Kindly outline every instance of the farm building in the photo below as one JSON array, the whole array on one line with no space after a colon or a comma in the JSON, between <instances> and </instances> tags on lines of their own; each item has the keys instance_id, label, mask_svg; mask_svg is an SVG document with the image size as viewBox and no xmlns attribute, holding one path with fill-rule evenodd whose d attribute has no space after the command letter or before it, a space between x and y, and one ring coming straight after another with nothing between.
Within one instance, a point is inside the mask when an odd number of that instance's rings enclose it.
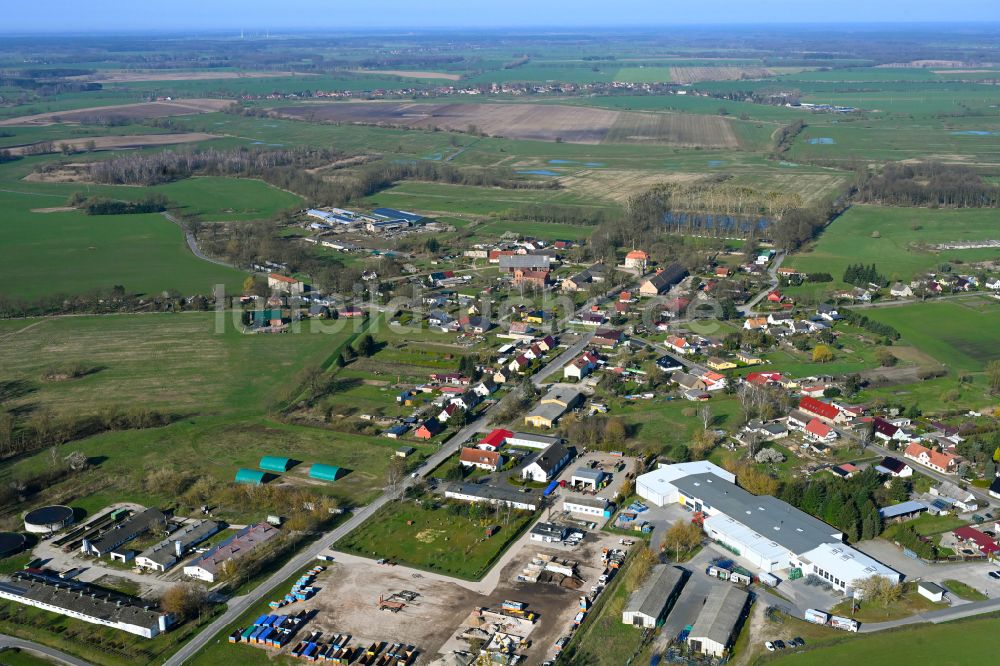
<instances>
[{"instance_id":1,"label":"farm building","mask_svg":"<svg viewBox=\"0 0 1000 666\"><path fill-rule=\"evenodd\" d=\"M923 513L928 511L928 505L922 502L911 500L885 507L879 509L879 513L884 522L902 522L916 517Z\"/></svg>"},{"instance_id":2,"label":"farm building","mask_svg":"<svg viewBox=\"0 0 1000 666\"><path fill-rule=\"evenodd\" d=\"M656 564L651 570L643 584L632 593L622 614L623 624L652 629L660 625L679 595L686 579L686 574L683 570L667 564Z\"/></svg>"},{"instance_id":3,"label":"farm building","mask_svg":"<svg viewBox=\"0 0 1000 666\"><path fill-rule=\"evenodd\" d=\"M467 502L480 502L505 506L509 506L515 509L534 511L540 506L541 500L537 492L529 493L524 493L508 485L496 485L485 483L456 483L445 487L444 496L449 499L454 499Z\"/></svg>"},{"instance_id":4,"label":"farm building","mask_svg":"<svg viewBox=\"0 0 1000 666\"><path fill-rule=\"evenodd\" d=\"M170 615L148 610L142 600L115 593L83 583L50 578L43 575L24 572L17 572L10 581L0 582L0 598L95 624L109 627L146 638L151 638L167 630L171 624Z\"/></svg>"},{"instance_id":5,"label":"farm building","mask_svg":"<svg viewBox=\"0 0 1000 666\"><path fill-rule=\"evenodd\" d=\"M280 533L278 529L266 523L261 523L254 525L248 526L239 531L235 536L229 538L190 562L183 570L184 575L207 582L214 582L219 571L225 562L243 557L264 543L275 537Z\"/></svg>"},{"instance_id":6,"label":"farm building","mask_svg":"<svg viewBox=\"0 0 1000 666\"><path fill-rule=\"evenodd\" d=\"M750 600L749 594L735 586L715 586L704 603L688 637L687 642L692 651L721 658L732 643L746 615Z\"/></svg>"},{"instance_id":7,"label":"farm building","mask_svg":"<svg viewBox=\"0 0 1000 666\"><path fill-rule=\"evenodd\" d=\"M674 262L665 269L657 272L653 277L641 283L639 291L642 296L655 296L667 293L672 287L680 282L687 275L687 271L679 264Z\"/></svg>"},{"instance_id":8,"label":"farm building","mask_svg":"<svg viewBox=\"0 0 1000 666\"><path fill-rule=\"evenodd\" d=\"M191 548L219 531L220 525L214 521L205 520L190 523L173 533L166 539L143 551L135 559L136 565L143 568L163 572L178 562Z\"/></svg>"},{"instance_id":9,"label":"farm building","mask_svg":"<svg viewBox=\"0 0 1000 666\"><path fill-rule=\"evenodd\" d=\"M143 535L151 532L155 533L164 531L167 526L167 518L165 514L157 509L149 508L132 516L105 532L96 540L83 539L80 551L86 555L92 555L100 557L110 555L114 558L118 551L119 547Z\"/></svg>"},{"instance_id":10,"label":"farm building","mask_svg":"<svg viewBox=\"0 0 1000 666\"><path fill-rule=\"evenodd\" d=\"M235 475L235 482L243 484L258 485L264 483L267 475L265 472L246 468L240 468Z\"/></svg>"},{"instance_id":11,"label":"farm building","mask_svg":"<svg viewBox=\"0 0 1000 666\"><path fill-rule=\"evenodd\" d=\"M71 507L60 505L52 505L35 509L27 513L24 518L25 529L28 533L39 534L48 534L57 531L74 522L74 512Z\"/></svg>"},{"instance_id":12,"label":"farm building","mask_svg":"<svg viewBox=\"0 0 1000 666\"><path fill-rule=\"evenodd\" d=\"M291 466L292 460L286 457L270 456L263 456L258 465L260 469L277 473L285 473Z\"/></svg>"},{"instance_id":13,"label":"farm building","mask_svg":"<svg viewBox=\"0 0 1000 666\"><path fill-rule=\"evenodd\" d=\"M404 220L413 225L421 224L425 221L425 217L415 213L391 208L377 208L372 211L373 215L383 219L398 220Z\"/></svg>"},{"instance_id":14,"label":"farm building","mask_svg":"<svg viewBox=\"0 0 1000 666\"><path fill-rule=\"evenodd\" d=\"M338 477L343 473L340 467L331 465L315 463L310 466L309 477L311 478L324 481L336 481Z\"/></svg>"}]
</instances>

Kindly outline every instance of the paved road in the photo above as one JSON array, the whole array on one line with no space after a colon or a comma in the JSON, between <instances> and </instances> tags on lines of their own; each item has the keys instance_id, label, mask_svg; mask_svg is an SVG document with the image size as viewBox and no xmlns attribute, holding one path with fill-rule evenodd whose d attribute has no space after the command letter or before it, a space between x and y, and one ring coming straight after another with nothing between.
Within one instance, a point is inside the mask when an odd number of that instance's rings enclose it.
<instances>
[{"instance_id":1,"label":"paved road","mask_svg":"<svg viewBox=\"0 0 1000 666\"><path fill-rule=\"evenodd\" d=\"M73 666L90 666L89 662L84 661L68 654L52 648L32 642L9 636L0 634L0 648L14 648L46 657L55 661Z\"/></svg>"},{"instance_id":2,"label":"paved road","mask_svg":"<svg viewBox=\"0 0 1000 666\"><path fill-rule=\"evenodd\" d=\"M906 461L914 470L939 482L949 482L957 484L960 480L957 475L945 474L936 471L912 461ZM894 451L881 446L876 440L867 445L868 449L882 456L889 456L900 458L902 454L898 451ZM973 486L968 485L967 490L988 507L991 503L992 499L987 490ZM839 429L838 430L842 437L846 437L852 439L856 439L855 435Z\"/></svg>"},{"instance_id":3,"label":"paved road","mask_svg":"<svg viewBox=\"0 0 1000 666\"><path fill-rule=\"evenodd\" d=\"M532 383L537 387L541 387L545 380L550 376L559 371L572 360L582 353L583 349L588 345L594 336L594 332L588 332L581 335L581 339L558 356L551 361L543 368L532 377Z\"/></svg>"},{"instance_id":4,"label":"paved road","mask_svg":"<svg viewBox=\"0 0 1000 666\"><path fill-rule=\"evenodd\" d=\"M748 315L753 313L753 308L769 293L773 290L778 287L779 282L777 272L781 265L785 257L786 252L780 251L772 262L768 272L770 279L769 286L762 290L750 301L742 306L738 306L737 310L743 315Z\"/></svg>"},{"instance_id":5,"label":"paved road","mask_svg":"<svg viewBox=\"0 0 1000 666\"><path fill-rule=\"evenodd\" d=\"M193 254L200 259L220 266L242 270L237 267L223 261L207 256L201 251L193 234L186 231L182 223L168 212L163 212L162 215L168 220L179 226L185 234L186 243Z\"/></svg>"}]
</instances>

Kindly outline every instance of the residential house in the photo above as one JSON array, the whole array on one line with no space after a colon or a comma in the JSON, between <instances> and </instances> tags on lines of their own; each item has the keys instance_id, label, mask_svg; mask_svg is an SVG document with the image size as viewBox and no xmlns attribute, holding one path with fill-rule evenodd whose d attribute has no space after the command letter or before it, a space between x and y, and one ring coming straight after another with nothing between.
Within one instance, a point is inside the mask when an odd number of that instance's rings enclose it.
<instances>
[{"instance_id":1,"label":"residential house","mask_svg":"<svg viewBox=\"0 0 1000 666\"><path fill-rule=\"evenodd\" d=\"M681 281L687 275L687 271L679 264L674 262L665 269L659 271L652 277L642 282L639 291L642 296L654 296L664 294Z\"/></svg>"},{"instance_id":2,"label":"residential house","mask_svg":"<svg viewBox=\"0 0 1000 666\"><path fill-rule=\"evenodd\" d=\"M839 437L832 427L824 423L816 418L812 418L806 425L804 429L805 438L811 441L828 444L835 441Z\"/></svg>"},{"instance_id":3,"label":"residential house","mask_svg":"<svg viewBox=\"0 0 1000 666\"><path fill-rule=\"evenodd\" d=\"M728 384L728 380L725 376L713 371L706 371L699 377L705 384L705 390L710 391L724 390Z\"/></svg>"},{"instance_id":4,"label":"residential house","mask_svg":"<svg viewBox=\"0 0 1000 666\"><path fill-rule=\"evenodd\" d=\"M592 372L597 366L598 357L591 352L586 352L574 360L564 368L564 378L581 380Z\"/></svg>"},{"instance_id":5,"label":"residential house","mask_svg":"<svg viewBox=\"0 0 1000 666\"><path fill-rule=\"evenodd\" d=\"M935 496L947 498L953 500L953 505L961 511L967 513L976 511L979 507L979 503L975 495L967 490L964 490L954 483L946 481L939 484L930 489L930 494Z\"/></svg>"},{"instance_id":6,"label":"residential house","mask_svg":"<svg viewBox=\"0 0 1000 666\"><path fill-rule=\"evenodd\" d=\"M598 329L595 333L591 343L607 349L615 349L622 341L624 336L623 331L612 329Z\"/></svg>"},{"instance_id":7,"label":"residential house","mask_svg":"<svg viewBox=\"0 0 1000 666\"><path fill-rule=\"evenodd\" d=\"M816 314L823 319L829 321L836 321L840 319L839 311L836 306L828 304L821 304L817 307Z\"/></svg>"},{"instance_id":8,"label":"residential house","mask_svg":"<svg viewBox=\"0 0 1000 666\"><path fill-rule=\"evenodd\" d=\"M522 469L521 474L523 479L539 482L547 482L553 479L572 457L572 452L568 449L563 441L559 440L546 448L530 463Z\"/></svg>"},{"instance_id":9,"label":"residential house","mask_svg":"<svg viewBox=\"0 0 1000 666\"><path fill-rule=\"evenodd\" d=\"M683 390L695 390L704 391L706 388L706 383L702 378L685 372L674 372L670 379L675 383Z\"/></svg>"},{"instance_id":10,"label":"residential house","mask_svg":"<svg viewBox=\"0 0 1000 666\"><path fill-rule=\"evenodd\" d=\"M880 463L875 468L878 473L888 475L892 477L907 478L913 475L913 469L903 462L893 457L884 457Z\"/></svg>"},{"instance_id":11,"label":"residential house","mask_svg":"<svg viewBox=\"0 0 1000 666\"><path fill-rule=\"evenodd\" d=\"M833 475L843 479L849 479L859 473L860 469L851 463L846 463L837 465L830 468L830 471Z\"/></svg>"},{"instance_id":12,"label":"residential house","mask_svg":"<svg viewBox=\"0 0 1000 666\"><path fill-rule=\"evenodd\" d=\"M910 286L902 282L896 281L890 289L890 295L895 298L908 298L913 296L913 291Z\"/></svg>"},{"instance_id":13,"label":"residential house","mask_svg":"<svg viewBox=\"0 0 1000 666\"><path fill-rule=\"evenodd\" d=\"M494 472L499 468L503 466L503 457L499 452L480 449L479 448L463 447L460 454L460 464L464 467L473 467Z\"/></svg>"},{"instance_id":14,"label":"residential house","mask_svg":"<svg viewBox=\"0 0 1000 666\"><path fill-rule=\"evenodd\" d=\"M981 531L969 526L964 526L953 530L953 534L958 541L975 546L983 555L993 558L1000 550L1000 546L998 546L995 540Z\"/></svg>"},{"instance_id":15,"label":"residential house","mask_svg":"<svg viewBox=\"0 0 1000 666\"><path fill-rule=\"evenodd\" d=\"M714 356L707 359L706 364L710 369L722 371L736 368L737 364L729 360Z\"/></svg>"},{"instance_id":16,"label":"residential house","mask_svg":"<svg viewBox=\"0 0 1000 666\"><path fill-rule=\"evenodd\" d=\"M911 442L904 451L904 457L913 460L922 465L943 473L954 473L957 467L957 457L948 453L943 453L927 448L916 442Z\"/></svg>"},{"instance_id":17,"label":"residential house","mask_svg":"<svg viewBox=\"0 0 1000 666\"><path fill-rule=\"evenodd\" d=\"M305 290L305 286L302 281L286 276L271 272L268 276L268 286L273 292L286 293L290 295L299 295L303 294Z\"/></svg>"},{"instance_id":18,"label":"residential house","mask_svg":"<svg viewBox=\"0 0 1000 666\"><path fill-rule=\"evenodd\" d=\"M476 385L472 390L479 398L485 398L494 393L497 389L496 383L493 379L488 377Z\"/></svg>"},{"instance_id":19,"label":"residential house","mask_svg":"<svg viewBox=\"0 0 1000 666\"><path fill-rule=\"evenodd\" d=\"M874 417L873 422L874 436L885 441L902 440L906 439L901 428L881 417Z\"/></svg>"},{"instance_id":20,"label":"residential house","mask_svg":"<svg viewBox=\"0 0 1000 666\"><path fill-rule=\"evenodd\" d=\"M691 354L696 352L696 348L685 338L678 336L670 336L665 340L664 345L677 353L685 355Z\"/></svg>"},{"instance_id":21,"label":"residential house","mask_svg":"<svg viewBox=\"0 0 1000 666\"><path fill-rule=\"evenodd\" d=\"M441 412L438 414L437 419L442 423L447 423L449 419L461 410L457 405L449 403L450 404L445 405Z\"/></svg>"},{"instance_id":22,"label":"residential house","mask_svg":"<svg viewBox=\"0 0 1000 666\"><path fill-rule=\"evenodd\" d=\"M556 340L550 335L548 335L543 338L537 341L537 345L543 352L547 352L551 351L555 348L556 344Z\"/></svg>"},{"instance_id":23,"label":"residential house","mask_svg":"<svg viewBox=\"0 0 1000 666\"><path fill-rule=\"evenodd\" d=\"M480 403L480 398L475 392L470 390L449 399L449 404L455 405L463 410L468 411Z\"/></svg>"},{"instance_id":24,"label":"residential house","mask_svg":"<svg viewBox=\"0 0 1000 666\"><path fill-rule=\"evenodd\" d=\"M532 361L526 355L522 354L511 360L507 367L511 371L515 373L522 373L530 367Z\"/></svg>"},{"instance_id":25,"label":"residential house","mask_svg":"<svg viewBox=\"0 0 1000 666\"><path fill-rule=\"evenodd\" d=\"M645 272L649 257L647 253L641 250L632 250L626 254L624 267L638 270L640 273Z\"/></svg>"},{"instance_id":26,"label":"residential house","mask_svg":"<svg viewBox=\"0 0 1000 666\"><path fill-rule=\"evenodd\" d=\"M444 427L438 419L432 418L427 420L423 423L415 430L414 434L418 439L429 440L438 434L443 431Z\"/></svg>"},{"instance_id":27,"label":"residential house","mask_svg":"<svg viewBox=\"0 0 1000 666\"><path fill-rule=\"evenodd\" d=\"M760 357L743 351L735 351L734 356L739 362L749 366L761 364L763 361Z\"/></svg>"},{"instance_id":28,"label":"residential house","mask_svg":"<svg viewBox=\"0 0 1000 666\"><path fill-rule=\"evenodd\" d=\"M769 322L767 318L762 316L760 317L752 317L745 320L743 327L746 330L765 330Z\"/></svg>"},{"instance_id":29,"label":"residential house","mask_svg":"<svg viewBox=\"0 0 1000 666\"><path fill-rule=\"evenodd\" d=\"M819 400L814 397L806 396L800 400L799 409L829 422L835 422L844 420L840 411L836 406Z\"/></svg>"},{"instance_id":30,"label":"residential house","mask_svg":"<svg viewBox=\"0 0 1000 666\"><path fill-rule=\"evenodd\" d=\"M550 271L517 269L512 272L514 286L526 286L543 289L549 284Z\"/></svg>"},{"instance_id":31,"label":"residential house","mask_svg":"<svg viewBox=\"0 0 1000 666\"><path fill-rule=\"evenodd\" d=\"M461 316L458 320L460 327L464 330L479 334L485 333L493 328L493 324L488 318L481 316Z\"/></svg>"}]
</instances>

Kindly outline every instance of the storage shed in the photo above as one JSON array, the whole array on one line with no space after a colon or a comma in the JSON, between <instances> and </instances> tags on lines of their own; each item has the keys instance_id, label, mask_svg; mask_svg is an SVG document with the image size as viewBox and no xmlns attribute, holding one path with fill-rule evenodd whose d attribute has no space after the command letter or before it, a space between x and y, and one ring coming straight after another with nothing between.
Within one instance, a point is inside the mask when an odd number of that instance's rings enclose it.
<instances>
[{"instance_id":1,"label":"storage shed","mask_svg":"<svg viewBox=\"0 0 1000 666\"><path fill-rule=\"evenodd\" d=\"M266 473L258 470L244 468L240 468L237 472L235 478L235 482L244 484L259 485L265 482Z\"/></svg>"},{"instance_id":2,"label":"storage shed","mask_svg":"<svg viewBox=\"0 0 1000 666\"><path fill-rule=\"evenodd\" d=\"M672 607L686 580L686 573L682 570L666 564L658 564L653 567L649 575L642 585L632 593L623 612L622 619L623 624L652 629L660 625Z\"/></svg>"},{"instance_id":3,"label":"storage shed","mask_svg":"<svg viewBox=\"0 0 1000 666\"><path fill-rule=\"evenodd\" d=\"M314 479L326 481L336 481L341 472L341 467L316 463L310 466L309 477Z\"/></svg>"},{"instance_id":4,"label":"storage shed","mask_svg":"<svg viewBox=\"0 0 1000 666\"><path fill-rule=\"evenodd\" d=\"M258 466L263 470L279 473L285 473L291 466L291 459L286 457L272 456L265 456L261 458Z\"/></svg>"}]
</instances>

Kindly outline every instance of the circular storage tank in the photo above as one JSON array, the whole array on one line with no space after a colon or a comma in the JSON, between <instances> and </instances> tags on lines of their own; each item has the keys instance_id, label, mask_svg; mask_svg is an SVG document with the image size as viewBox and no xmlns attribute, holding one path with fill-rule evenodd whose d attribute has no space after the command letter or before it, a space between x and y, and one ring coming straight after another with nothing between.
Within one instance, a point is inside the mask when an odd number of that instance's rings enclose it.
<instances>
[{"instance_id":1,"label":"circular storage tank","mask_svg":"<svg viewBox=\"0 0 1000 666\"><path fill-rule=\"evenodd\" d=\"M13 532L0 532L0 557L6 557L14 554L20 551L24 548L26 541L25 536L19 533Z\"/></svg>"},{"instance_id":2,"label":"circular storage tank","mask_svg":"<svg viewBox=\"0 0 1000 666\"><path fill-rule=\"evenodd\" d=\"M26 532L38 534L47 534L57 531L70 524L74 521L74 512L70 507L59 505L53 505L32 510L25 515L24 521Z\"/></svg>"}]
</instances>

